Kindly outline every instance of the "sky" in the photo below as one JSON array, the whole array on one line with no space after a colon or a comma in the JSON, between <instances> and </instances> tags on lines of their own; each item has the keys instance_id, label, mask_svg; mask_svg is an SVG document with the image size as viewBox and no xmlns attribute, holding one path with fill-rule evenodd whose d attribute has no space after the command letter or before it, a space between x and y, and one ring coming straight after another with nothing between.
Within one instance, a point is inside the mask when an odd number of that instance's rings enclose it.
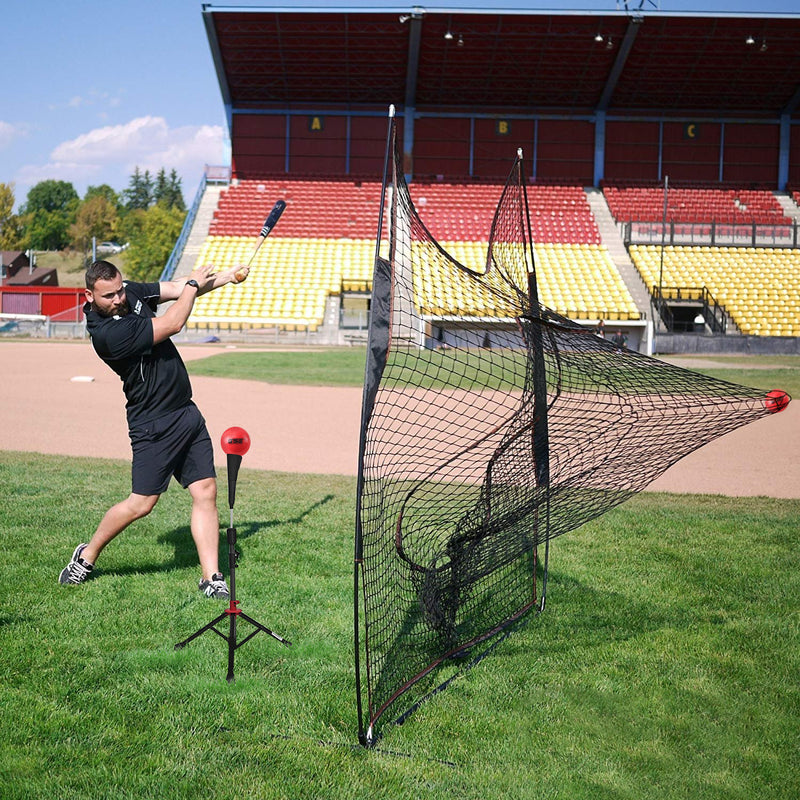
<instances>
[{"instance_id":1,"label":"sky","mask_svg":"<svg viewBox=\"0 0 800 800\"><path fill-rule=\"evenodd\" d=\"M206 165L228 165L230 145L223 104L202 17L202 3L197 0L1 0L0 23L3 36L0 59L0 183L13 184L17 206L25 202L28 190L42 179L70 181L82 197L88 187L106 183L119 192L126 188L135 167L152 172L177 170L187 202L191 202ZM430 9L473 8L616 11L618 0L472 0L378 4L354 0L339 2L318 1L301 4L284 3L220 2L211 6L366 8L404 12L417 5ZM797 0L659 0L661 12L798 13Z\"/></svg>"}]
</instances>

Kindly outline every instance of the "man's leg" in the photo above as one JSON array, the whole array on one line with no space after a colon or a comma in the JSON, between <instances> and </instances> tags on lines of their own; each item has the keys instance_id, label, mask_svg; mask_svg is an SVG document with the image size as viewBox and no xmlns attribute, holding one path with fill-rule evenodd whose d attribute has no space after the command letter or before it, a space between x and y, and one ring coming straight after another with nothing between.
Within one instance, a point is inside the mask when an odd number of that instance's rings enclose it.
<instances>
[{"instance_id":1,"label":"man's leg","mask_svg":"<svg viewBox=\"0 0 800 800\"><path fill-rule=\"evenodd\" d=\"M159 495L143 495L132 493L129 497L109 509L104 516L90 541L81 553L81 558L93 565L97 558L106 545L135 520L142 518L151 512L159 499Z\"/></svg>"},{"instance_id":2,"label":"man's leg","mask_svg":"<svg viewBox=\"0 0 800 800\"><path fill-rule=\"evenodd\" d=\"M132 522L150 513L158 500L159 495L143 495L132 493L128 498L109 509L104 516L88 544L79 544L73 553L71 560L59 575L59 584L80 584L89 578L97 558L105 546Z\"/></svg>"},{"instance_id":3,"label":"man's leg","mask_svg":"<svg viewBox=\"0 0 800 800\"><path fill-rule=\"evenodd\" d=\"M191 516L191 532L195 543L204 580L210 580L213 575L220 572L218 560L219 536L219 518L217 508L217 486L215 477L210 477L195 481L187 486L193 501Z\"/></svg>"}]
</instances>

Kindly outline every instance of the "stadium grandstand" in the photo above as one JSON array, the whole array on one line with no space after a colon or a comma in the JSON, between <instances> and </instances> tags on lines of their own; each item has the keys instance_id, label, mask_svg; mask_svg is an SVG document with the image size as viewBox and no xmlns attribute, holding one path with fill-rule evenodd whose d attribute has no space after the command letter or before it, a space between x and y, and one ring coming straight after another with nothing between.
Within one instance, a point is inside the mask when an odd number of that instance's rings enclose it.
<instances>
[{"instance_id":1,"label":"stadium grandstand","mask_svg":"<svg viewBox=\"0 0 800 800\"><path fill-rule=\"evenodd\" d=\"M800 232L800 14L669 13L658 10L574 11L300 9L203 5L202 12L230 132L231 164L207 168L164 278L185 276L197 262L226 266L248 261L265 216L277 199L285 200L287 209L265 245L256 253L246 287L231 286L198 299L190 324L189 335L231 335L338 344L365 341L380 208L388 107L394 104L402 134L402 160L413 201L425 225L445 249L468 267L482 269L494 211L518 148L522 148L540 299L545 305L587 326L623 330L634 349L797 352L800 339ZM431 346L446 339L447 317L468 307L488 326L502 314L453 280L427 320Z\"/></svg>"}]
</instances>

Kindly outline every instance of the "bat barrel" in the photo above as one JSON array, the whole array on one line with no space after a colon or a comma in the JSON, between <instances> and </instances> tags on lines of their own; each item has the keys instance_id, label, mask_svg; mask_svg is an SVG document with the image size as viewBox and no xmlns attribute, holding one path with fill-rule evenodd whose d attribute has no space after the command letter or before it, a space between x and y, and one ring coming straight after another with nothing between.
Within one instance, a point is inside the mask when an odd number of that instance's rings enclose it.
<instances>
[{"instance_id":1,"label":"bat barrel","mask_svg":"<svg viewBox=\"0 0 800 800\"><path fill-rule=\"evenodd\" d=\"M266 218L260 234L263 237L268 236L272 229L278 221L286 206L285 200L278 200L273 207L270 213Z\"/></svg>"}]
</instances>

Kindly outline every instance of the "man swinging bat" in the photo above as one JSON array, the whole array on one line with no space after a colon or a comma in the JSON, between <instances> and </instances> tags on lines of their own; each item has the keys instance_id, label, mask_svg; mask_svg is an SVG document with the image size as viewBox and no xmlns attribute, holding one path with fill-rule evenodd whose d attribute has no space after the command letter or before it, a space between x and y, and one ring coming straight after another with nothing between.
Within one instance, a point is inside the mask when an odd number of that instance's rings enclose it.
<instances>
[{"instance_id":1,"label":"man swinging bat","mask_svg":"<svg viewBox=\"0 0 800 800\"><path fill-rule=\"evenodd\" d=\"M228 599L229 591L218 564L219 521L216 503L217 492L212 443L202 414L192 400L192 389L186 368L170 337L178 333L190 316L196 297L229 283L239 283L247 278L249 266L234 267L214 274L209 266L196 267L187 279L149 283L126 282L112 263L98 260L89 267L85 277L87 301L83 308L95 353L122 379L132 451L132 493L106 512L88 543L80 543L58 579L61 584L80 584L90 577L97 559L103 548L132 522L150 513L174 476L192 496L191 529L203 574L198 587L207 597ZM175 301L163 315L155 316L158 304Z\"/></svg>"}]
</instances>

